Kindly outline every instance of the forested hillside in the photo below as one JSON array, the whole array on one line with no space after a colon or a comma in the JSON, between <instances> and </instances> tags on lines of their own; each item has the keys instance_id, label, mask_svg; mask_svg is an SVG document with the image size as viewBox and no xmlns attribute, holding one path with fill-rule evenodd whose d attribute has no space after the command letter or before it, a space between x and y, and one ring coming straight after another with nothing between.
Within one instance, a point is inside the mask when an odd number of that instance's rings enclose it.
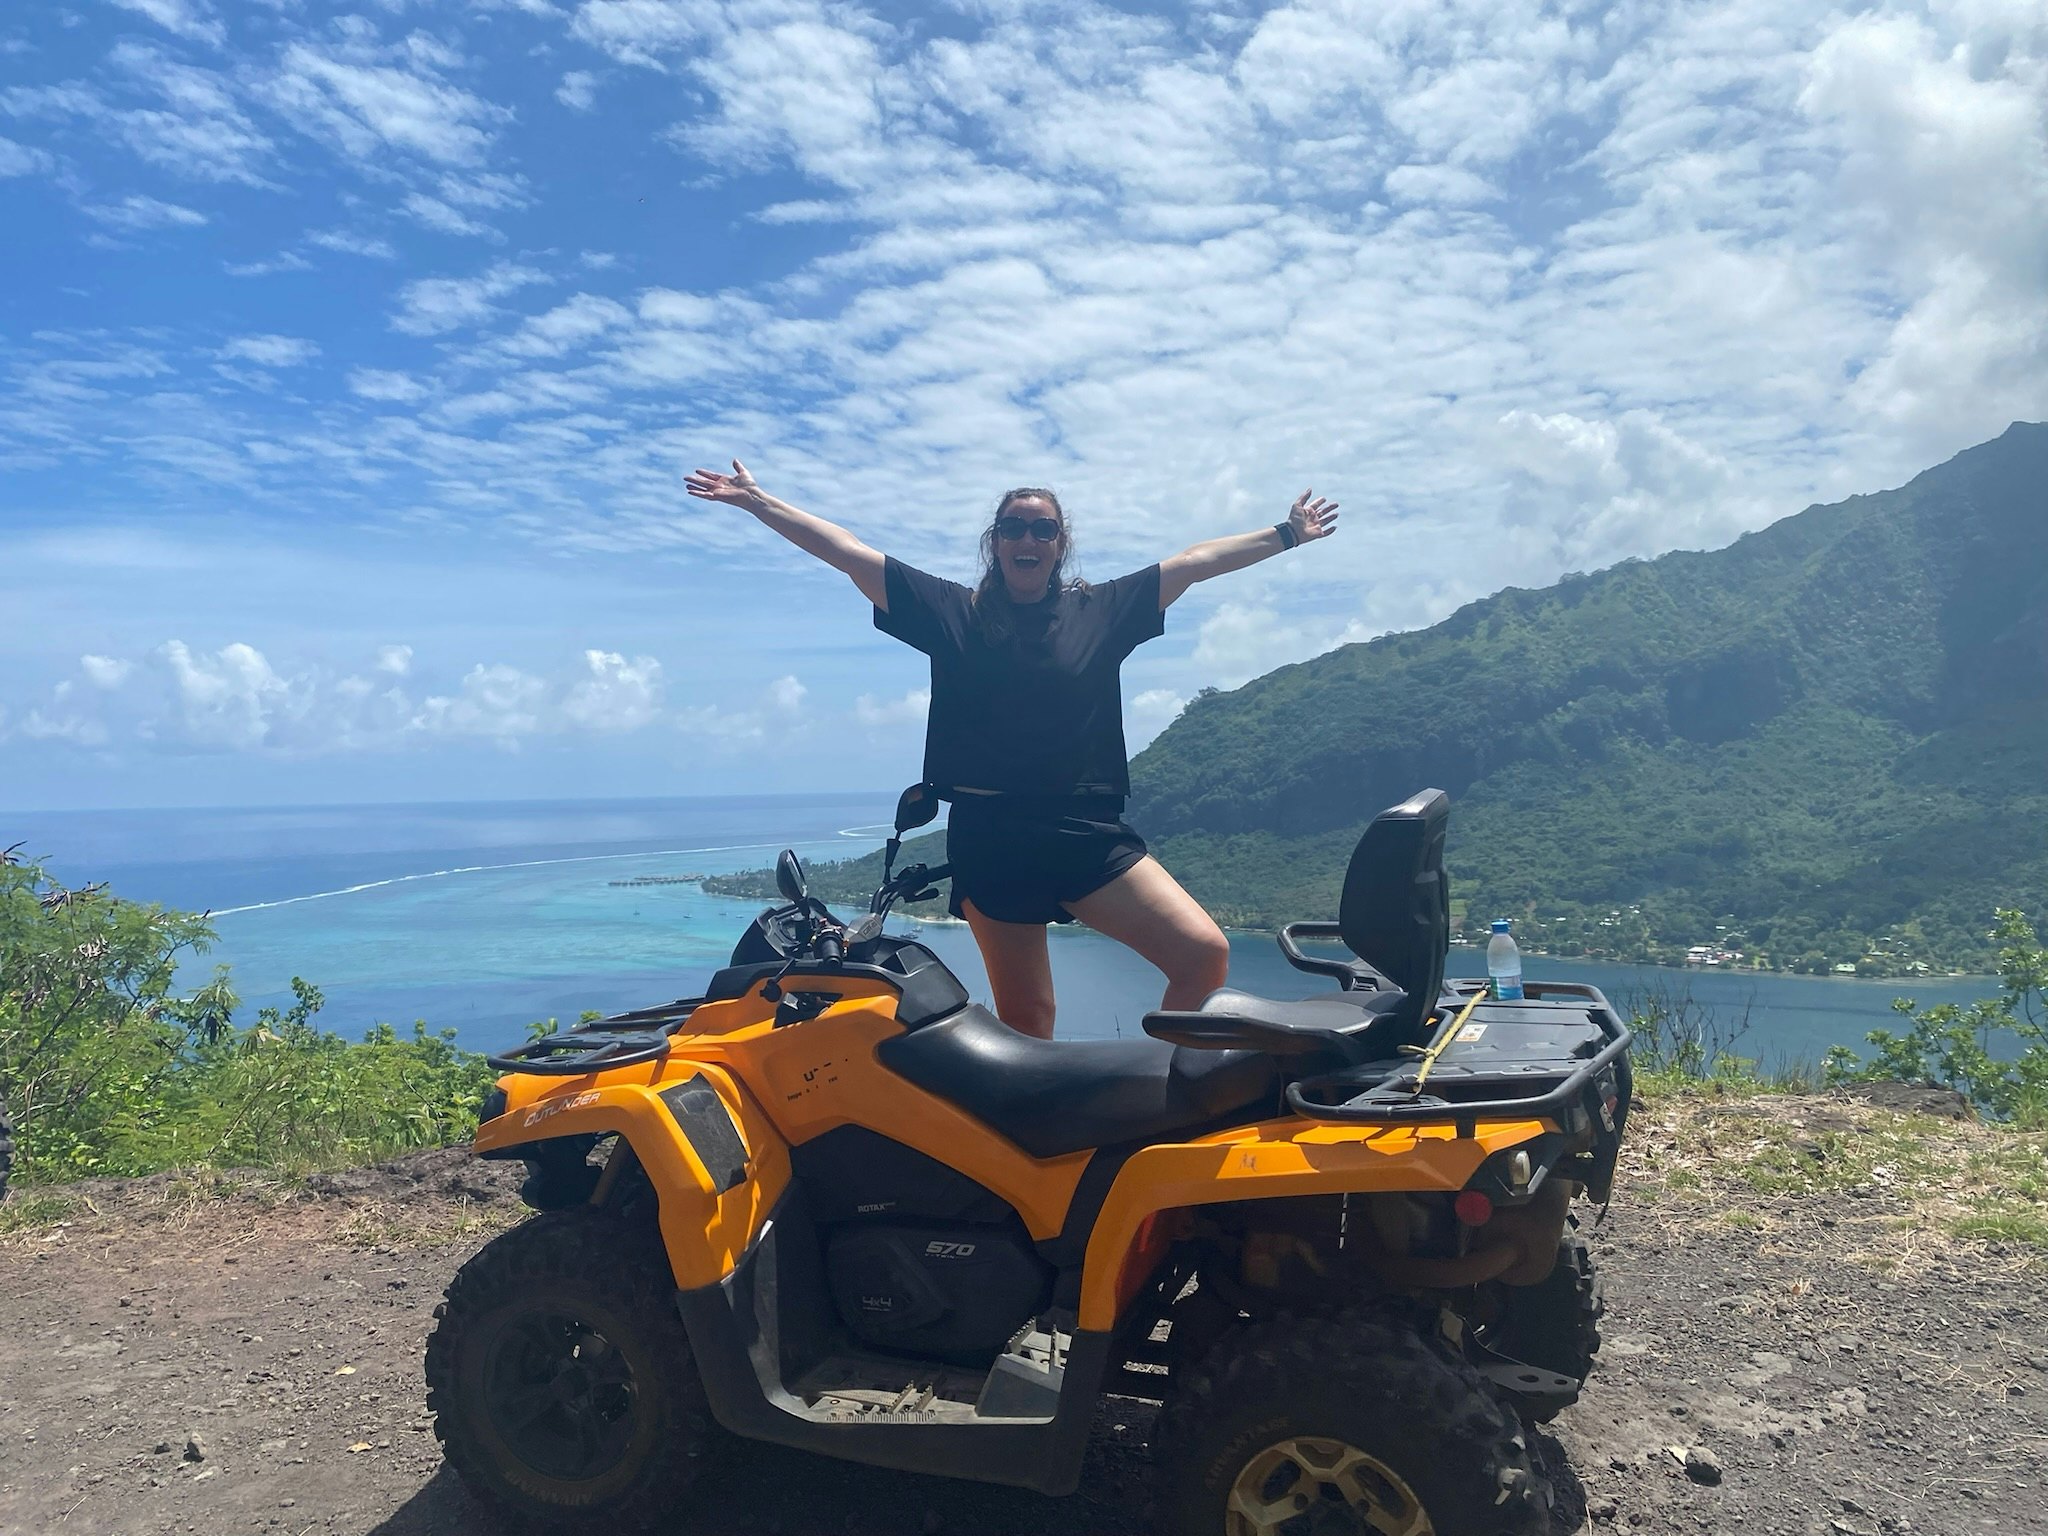
<instances>
[{"instance_id":1,"label":"forested hillside","mask_svg":"<svg viewBox=\"0 0 2048 1536\"><path fill-rule=\"evenodd\" d=\"M1469 921L1513 915L1528 936L1559 951L1647 955L1715 940L1799 970L1853 962L1870 971L1985 964L1994 906L2048 907L2048 426L2023 424L1892 491L1809 509L1713 553L1679 553L1476 601L1433 628L1357 644L1199 699L1133 764L1133 818L1190 888L1218 914L1257 925L1330 909L1348 845L1371 812L1428 783L1454 795L1451 871Z\"/></svg>"}]
</instances>

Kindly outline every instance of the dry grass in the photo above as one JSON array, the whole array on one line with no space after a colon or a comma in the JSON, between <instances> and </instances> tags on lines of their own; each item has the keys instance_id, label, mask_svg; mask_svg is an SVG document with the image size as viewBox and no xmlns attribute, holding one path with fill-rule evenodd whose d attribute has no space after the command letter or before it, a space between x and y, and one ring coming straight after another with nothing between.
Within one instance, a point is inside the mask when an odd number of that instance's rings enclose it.
<instances>
[{"instance_id":1,"label":"dry grass","mask_svg":"<svg viewBox=\"0 0 2048 1536\"><path fill-rule=\"evenodd\" d=\"M2048 1134L1902 1113L1835 1096L1760 1094L1664 1094L1645 1100L1631 1118L1620 1184L1634 1202L1663 1202L1673 1220L1754 1234L1761 1240L1792 1239L1816 1222L1850 1230L1857 1260L1882 1271L1911 1272L1955 1258L1960 1243L1983 1259L2006 1259L2027 1267L2048 1266Z\"/></svg>"}]
</instances>

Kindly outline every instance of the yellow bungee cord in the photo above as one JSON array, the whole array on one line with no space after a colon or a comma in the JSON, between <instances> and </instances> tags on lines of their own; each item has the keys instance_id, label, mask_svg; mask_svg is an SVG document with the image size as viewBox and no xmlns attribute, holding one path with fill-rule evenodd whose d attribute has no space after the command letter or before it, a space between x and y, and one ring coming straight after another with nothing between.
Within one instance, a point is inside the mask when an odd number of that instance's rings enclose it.
<instances>
[{"instance_id":1,"label":"yellow bungee cord","mask_svg":"<svg viewBox=\"0 0 2048 1536\"><path fill-rule=\"evenodd\" d=\"M1402 1048L1408 1052L1420 1055L1421 1061L1411 1092L1420 1093L1439 1057L1456 1036L1480 1002L1486 999L1487 991L1482 986L1455 1016L1449 1017L1427 1048L1409 1046Z\"/></svg>"}]
</instances>

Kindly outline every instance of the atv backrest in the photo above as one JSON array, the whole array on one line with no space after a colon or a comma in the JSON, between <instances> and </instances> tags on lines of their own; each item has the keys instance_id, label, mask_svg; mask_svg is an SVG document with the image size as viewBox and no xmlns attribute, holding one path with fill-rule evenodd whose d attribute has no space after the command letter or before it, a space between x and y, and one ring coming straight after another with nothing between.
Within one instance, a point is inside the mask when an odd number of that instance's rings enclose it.
<instances>
[{"instance_id":1,"label":"atv backrest","mask_svg":"<svg viewBox=\"0 0 2048 1536\"><path fill-rule=\"evenodd\" d=\"M1340 936L1351 951L1407 993L1407 1001L1392 1015L1411 1030L1418 1030L1441 990L1449 940L1448 887L1443 858L1450 802L1446 792L1429 788L1376 816L1358 842L1348 866L1339 912Z\"/></svg>"}]
</instances>

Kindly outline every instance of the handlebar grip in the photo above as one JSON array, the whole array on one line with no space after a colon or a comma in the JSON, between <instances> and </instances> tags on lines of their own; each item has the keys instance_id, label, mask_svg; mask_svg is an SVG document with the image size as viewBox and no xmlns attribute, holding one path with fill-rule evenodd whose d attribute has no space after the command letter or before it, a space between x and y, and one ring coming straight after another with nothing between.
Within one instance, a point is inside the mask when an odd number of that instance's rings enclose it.
<instances>
[{"instance_id":1,"label":"handlebar grip","mask_svg":"<svg viewBox=\"0 0 2048 1536\"><path fill-rule=\"evenodd\" d=\"M844 947L839 934L827 932L819 935L816 941L816 946L819 958L826 961L837 961L843 958Z\"/></svg>"}]
</instances>

